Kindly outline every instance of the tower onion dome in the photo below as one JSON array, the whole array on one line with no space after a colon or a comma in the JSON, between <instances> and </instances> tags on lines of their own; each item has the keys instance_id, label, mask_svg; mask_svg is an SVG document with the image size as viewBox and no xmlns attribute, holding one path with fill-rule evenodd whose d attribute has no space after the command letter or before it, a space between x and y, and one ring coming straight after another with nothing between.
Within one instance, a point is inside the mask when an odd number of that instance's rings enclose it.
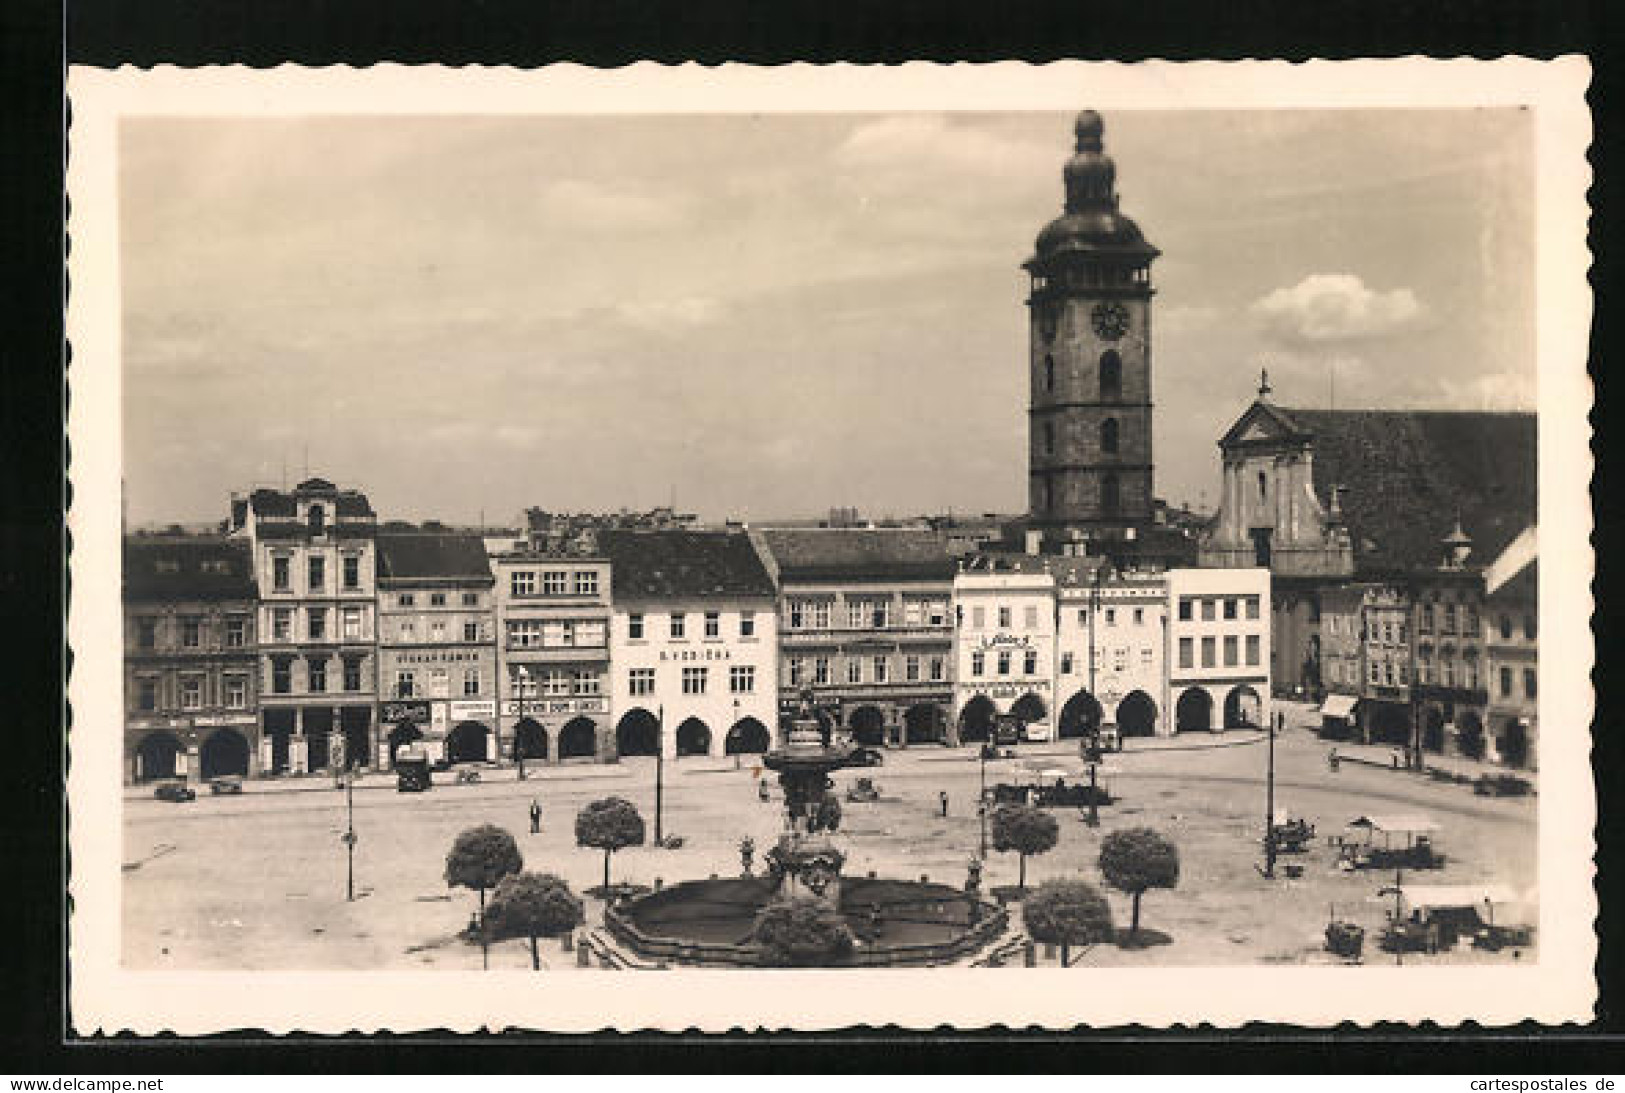
<instances>
[{"instance_id":1,"label":"tower onion dome","mask_svg":"<svg viewBox=\"0 0 1625 1093\"><path fill-rule=\"evenodd\" d=\"M1069 252L1100 255L1115 254L1127 259L1149 260L1161 252L1146 241L1135 223L1118 211L1118 197L1115 190L1116 163L1103 150L1104 124L1100 114L1090 109L1080 113L1075 123L1076 149L1063 170L1066 197L1064 214L1045 227L1036 240L1036 258L1040 261Z\"/></svg>"}]
</instances>

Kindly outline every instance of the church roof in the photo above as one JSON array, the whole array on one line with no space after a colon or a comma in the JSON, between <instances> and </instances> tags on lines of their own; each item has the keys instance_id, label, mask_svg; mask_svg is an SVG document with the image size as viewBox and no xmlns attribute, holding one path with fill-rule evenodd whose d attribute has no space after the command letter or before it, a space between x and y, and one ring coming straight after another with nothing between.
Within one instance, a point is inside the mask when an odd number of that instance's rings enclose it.
<instances>
[{"instance_id":1,"label":"church roof","mask_svg":"<svg viewBox=\"0 0 1625 1093\"><path fill-rule=\"evenodd\" d=\"M958 566L947 535L927 529L854 528L810 528L802 529L763 529L756 533L769 552L782 580L952 580Z\"/></svg>"},{"instance_id":2,"label":"church roof","mask_svg":"<svg viewBox=\"0 0 1625 1093\"><path fill-rule=\"evenodd\" d=\"M742 532L677 530L615 530L601 531L598 540L600 551L611 563L613 593L616 598L655 599L756 596L771 597L774 593L773 582L748 536Z\"/></svg>"},{"instance_id":3,"label":"church roof","mask_svg":"<svg viewBox=\"0 0 1625 1093\"><path fill-rule=\"evenodd\" d=\"M1470 564L1483 565L1496 556L1536 519L1536 415L1529 413L1293 409L1258 403L1300 435L1312 439L1315 491L1329 509L1334 487L1341 486L1340 507L1355 546L1357 564L1361 569L1437 567L1457 520L1472 541Z\"/></svg>"}]
</instances>

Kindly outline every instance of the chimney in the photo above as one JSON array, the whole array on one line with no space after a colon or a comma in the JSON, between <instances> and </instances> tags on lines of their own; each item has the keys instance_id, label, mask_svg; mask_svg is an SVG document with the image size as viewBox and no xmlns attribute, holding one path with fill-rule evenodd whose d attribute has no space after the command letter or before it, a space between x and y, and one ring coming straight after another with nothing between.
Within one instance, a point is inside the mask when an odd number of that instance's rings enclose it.
<instances>
[{"instance_id":1,"label":"chimney","mask_svg":"<svg viewBox=\"0 0 1625 1093\"><path fill-rule=\"evenodd\" d=\"M1030 528L1025 531L1025 554L1036 555L1041 552L1042 532L1038 529Z\"/></svg>"}]
</instances>

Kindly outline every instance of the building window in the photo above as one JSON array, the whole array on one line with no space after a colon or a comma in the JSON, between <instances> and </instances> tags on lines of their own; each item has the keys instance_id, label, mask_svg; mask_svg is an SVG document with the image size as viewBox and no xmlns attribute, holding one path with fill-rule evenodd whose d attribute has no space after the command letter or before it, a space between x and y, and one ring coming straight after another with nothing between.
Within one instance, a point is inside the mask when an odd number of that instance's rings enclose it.
<instances>
[{"instance_id":1,"label":"building window","mask_svg":"<svg viewBox=\"0 0 1625 1093\"><path fill-rule=\"evenodd\" d=\"M291 560L288 556L278 555L272 557L273 587L274 591L291 591Z\"/></svg>"},{"instance_id":2,"label":"building window","mask_svg":"<svg viewBox=\"0 0 1625 1093\"><path fill-rule=\"evenodd\" d=\"M461 604L465 607L479 607L479 594L476 592L464 592L461 596Z\"/></svg>"},{"instance_id":3,"label":"building window","mask_svg":"<svg viewBox=\"0 0 1625 1093\"><path fill-rule=\"evenodd\" d=\"M288 608L274 608L272 615L272 637L275 642L291 642L292 616L292 611Z\"/></svg>"},{"instance_id":4,"label":"building window","mask_svg":"<svg viewBox=\"0 0 1625 1093\"><path fill-rule=\"evenodd\" d=\"M1152 647L1148 646L1141 646L1141 665L1143 669L1150 669L1153 663L1154 655Z\"/></svg>"},{"instance_id":5,"label":"building window","mask_svg":"<svg viewBox=\"0 0 1625 1093\"><path fill-rule=\"evenodd\" d=\"M1226 620L1235 620L1238 616L1238 604L1235 598L1227 598L1223 600L1223 618Z\"/></svg>"},{"instance_id":6,"label":"building window","mask_svg":"<svg viewBox=\"0 0 1625 1093\"><path fill-rule=\"evenodd\" d=\"M1072 652L1062 654L1060 665L1061 674L1072 674L1074 667L1074 660Z\"/></svg>"},{"instance_id":7,"label":"building window","mask_svg":"<svg viewBox=\"0 0 1625 1093\"><path fill-rule=\"evenodd\" d=\"M918 682L921 677L921 662L918 654L906 654L905 659L905 682Z\"/></svg>"},{"instance_id":8,"label":"building window","mask_svg":"<svg viewBox=\"0 0 1625 1093\"><path fill-rule=\"evenodd\" d=\"M198 648L201 644L201 625L200 620L194 617L186 617L181 620L182 647L187 648Z\"/></svg>"},{"instance_id":9,"label":"building window","mask_svg":"<svg viewBox=\"0 0 1625 1093\"><path fill-rule=\"evenodd\" d=\"M568 594L570 587L570 575L568 571L542 571L542 591L545 596L560 596Z\"/></svg>"},{"instance_id":10,"label":"building window","mask_svg":"<svg viewBox=\"0 0 1625 1093\"><path fill-rule=\"evenodd\" d=\"M326 640L326 630L327 612L325 608L308 608L307 629L309 640L316 641Z\"/></svg>"},{"instance_id":11,"label":"building window","mask_svg":"<svg viewBox=\"0 0 1625 1093\"><path fill-rule=\"evenodd\" d=\"M707 668L703 666L685 666L683 670L682 685L682 692L686 695L702 695L706 692Z\"/></svg>"},{"instance_id":12,"label":"building window","mask_svg":"<svg viewBox=\"0 0 1625 1093\"><path fill-rule=\"evenodd\" d=\"M246 619L239 617L227 618L225 625L225 645L229 648L243 648L246 643Z\"/></svg>"},{"instance_id":13,"label":"building window","mask_svg":"<svg viewBox=\"0 0 1625 1093\"><path fill-rule=\"evenodd\" d=\"M720 638L720 614L715 611L709 611L704 613L704 636L709 639Z\"/></svg>"},{"instance_id":14,"label":"building window","mask_svg":"<svg viewBox=\"0 0 1625 1093\"><path fill-rule=\"evenodd\" d=\"M1099 361L1100 396L1102 400L1113 400L1119 398L1121 393L1121 358L1115 350L1107 350L1102 355Z\"/></svg>"},{"instance_id":15,"label":"building window","mask_svg":"<svg viewBox=\"0 0 1625 1093\"><path fill-rule=\"evenodd\" d=\"M645 638L643 613L631 613L627 616L628 626L628 640L641 640Z\"/></svg>"},{"instance_id":16,"label":"building window","mask_svg":"<svg viewBox=\"0 0 1625 1093\"><path fill-rule=\"evenodd\" d=\"M224 688L224 703L227 708L242 709L247 707L247 677L242 675L228 675L223 678Z\"/></svg>"},{"instance_id":17,"label":"building window","mask_svg":"<svg viewBox=\"0 0 1625 1093\"><path fill-rule=\"evenodd\" d=\"M789 665L790 685L797 686L803 683L803 671L804 663L802 658L796 657L789 658Z\"/></svg>"},{"instance_id":18,"label":"building window","mask_svg":"<svg viewBox=\"0 0 1625 1093\"><path fill-rule=\"evenodd\" d=\"M398 606L402 608L410 608L415 606L415 594L411 593L401 593L398 597Z\"/></svg>"},{"instance_id":19,"label":"building window","mask_svg":"<svg viewBox=\"0 0 1625 1093\"><path fill-rule=\"evenodd\" d=\"M1054 360L1052 355L1046 355L1044 362L1044 375L1045 391L1054 391L1055 371L1055 367Z\"/></svg>"},{"instance_id":20,"label":"building window","mask_svg":"<svg viewBox=\"0 0 1625 1093\"><path fill-rule=\"evenodd\" d=\"M1427 604L1422 606L1419 622L1419 631L1423 633L1432 633L1434 630L1435 620L1433 604Z\"/></svg>"},{"instance_id":21,"label":"building window","mask_svg":"<svg viewBox=\"0 0 1625 1093\"><path fill-rule=\"evenodd\" d=\"M1194 639L1189 637L1181 637L1179 641L1178 662L1181 669L1189 669L1194 667Z\"/></svg>"},{"instance_id":22,"label":"building window","mask_svg":"<svg viewBox=\"0 0 1625 1093\"><path fill-rule=\"evenodd\" d=\"M510 575L510 592L512 596L519 597L534 595L536 590L536 574L532 571L512 571Z\"/></svg>"},{"instance_id":23,"label":"building window","mask_svg":"<svg viewBox=\"0 0 1625 1093\"><path fill-rule=\"evenodd\" d=\"M291 693L291 658L285 657L280 657L272 659L272 684L271 689L273 694L286 694Z\"/></svg>"},{"instance_id":24,"label":"building window","mask_svg":"<svg viewBox=\"0 0 1625 1093\"><path fill-rule=\"evenodd\" d=\"M971 657L971 675L974 677L980 677L984 675L985 667L985 654L979 651L973 653Z\"/></svg>"},{"instance_id":25,"label":"building window","mask_svg":"<svg viewBox=\"0 0 1625 1093\"><path fill-rule=\"evenodd\" d=\"M1012 624L1012 616L1011 609L1005 605L998 608L998 628L1002 630L1008 630Z\"/></svg>"},{"instance_id":26,"label":"building window","mask_svg":"<svg viewBox=\"0 0 1625 1093\"><path fill-rule=\"evenodd\" d=\"M360 556L352 554L342 557L343 581L343 587L347 590L356 590L360 588Z\"/></svg>"},{"instance_id":27,"label":"building window","mask_svg":"<svg viewBox=\"0 0 1625 1093\"><path fill-rule=\"evenodd\" d=\"M1238 638L1234 635L1225 635L1223 648L1224 664L1227 668L1237 666L1239 662L1238 649Z\"/></svg>"},{"instance_id":28,"label":"building window","mask_svg":"<svg viewBox=\"0 0 1625 1093\"><path fill-rule=\"evenodd\" d=\"M1257 475L1258 488L1259 492L1259 501L1262 503L1267 501L1268 483L1267 473L1263 471L1259 471Z\"/></svg>"},{"instance_id":29,"label":"building window","mask_svg":"<svg viewBox=\"0 0 1625 1093\"><path fill-rule=\"evenodd\" d=\"M1369 672L1369 681L1374 684L1379 682L1379 666L1374 660L1368 664Z\"/></svg>"},{"instance_id":30,"label":"building window","mask_svg":"<svg viewBox=\"0 0 1625 1093\"><path fill-rule=\"evenodd\" d=\"M479 695L481 690L481 680L479 668L468 668L464 670L462 694L466 697L471 697Z\"/></svg>"},{"instance_id":31,"label":"building window","mask_svg":"<svg viewBox=\"0 0 1625 1093\"><path fill-rule=\"evenodd\" d=\"M985 607L981 605L977 605L972 608L972 629L980 630L985 628Z\"/></svg>"},{"instance_id":32,"label":"building window","mask_svg":"<svg viewBox=\"0 0 1625 1093\"><path fill-rule=\"evenodd\" d=\"M145 650L150 650L156 647L156 620L152 618L138 618L136 621L137 641L138 648Z\"/></svg>"},{"instance_id":33,"label":"building window","mask_svg":"<svg viewBox=\"0 0 1625 1093\"><path fill-rule=\"evenodd\" d=\"M1259 666L1261 657L1261 643L1259 635L1247 635L1245 640L1246 660L1247 666Z\"/></svg>"},{"instance_id":34,"label":"building window","mask_svg":"<svg viewBox=\"0 0 1625 1093\"><path fill-rule=\"evenodd\" d=\"M414 620L402 620L399 625L399 640L403 642L415 642L417 637L416 630L416 625Z\"/></svg>"},{"instance_id":35,"label":"building window","mask_svg":"<svg viewBox=\"0 0 1625 1093\"><path fill-rule=\"evenodd\" d=\"M930 660L930 679L935 682L939 682L944 679L945 669L945 661L943 657L939 656L933 656Z\"/></svg>"},{"instance_id":36,"label":"building window","mask_svg":"<svg viewBox=\"0 0 1625 1093\"><path fill-rule=\"evenodd\" d=\"M1038 656L1036 650L1028 650L1025 652L1023 669L1025 675L1032 676L1037 674L1038 666Z\"/></svg>"},{"instance_id":37,"label":"building window","mask_svg":"<svg viewBox=\"0 0 1625 1093\"><path fill-rule=\"evenodd\" d=\"M1510 616L1506 614L1501 614L1498 619L1500 636L1504 640L1510 640L1512 636L1512 622Z\"/></svg>"},{"instance_id":38,"label":"building window","mask_svg":"<svg viewBox=\"0 0 1625 1093\"><path fill-rule=\"evenodd\" d=\"M395 694L397 698L406 699L414 697L416 691L415 674L413 670L401 669L396 672Z\"/></svg>"},{"instance_id":39,"label":"building window","mask_svg":"<svg viewBox=\"0 0 1625 1093\"><path fill-rule=\"evenodd\" d=\"M574 578L575 594L585 596L596 596L598 592L598 572L593 570L582 570L576 572Z\"/></svg>"},{"instance_id":40,"label":"building window","mask_svg":"<svg viewBox=\"0 0 1625 1093\"><path fill-rule=\"evenodd\" d=\"M511 649L539 648L542 643L542 620L508 620L507 625L507 646Z\"/></svg>"},{"instance_id":41,"label":"building window","mask_svg":"<svg viewBox=\"0 0 1625 1093\"><path fill-rule=\"evenodd\" d=\"M182 677L180 692L180 704L182 709L193 710L201 708L202 704L202 681L200 677L192 676Z\"/></svg>"},{"instance_id":42,"label":"building window","mask_svg":"<svg viewBox=\"0 0 1625 1093\"><path fill-rule=\"evenodd\" d=\"M1100 448L1103 454L1116 454L1119 449L1119 425L1116 419L1108 418L1100 425Z\"/></svg>"},{"instance_id":43,"label":"building window","mask_svg":"<svg viewBox=\"0 0 1625 1093\"><path fill-rule=\"evenodd\" d=\"M1513 672L1511 668L1506 666L1502 666L1499 671L1499 677L1500 693L1502 697L1511 697L1513 693Z\"/></svg>"},{"instance_id":44,"label":"building window","mask_svg":"<svg viewBox=\"0 0 1625 1093\"><path fill-rule=\"evenodd\" d=\"M321 555L311 555L308 559L308 587L310 591L316 592L322 591L325 585L325 557Z\"/></svg>"},{"instance_id":45,"label":"building window","mask_svg":"<svg viewBox=\"0 0 1625 1093\"><path fill-rule=\"evenodd\" d=\"M137 697L136 701L137 709L141 711L154 711L157 707L157 681L152 678L142 678L137 680Z\"/></svg>"},{"instance_id":46,"label":"building window","mask_svg":"<svg viewBox=\"0 0 1625 1093\"><path fill-rule=\"evenodd\" d=\"M601 692L601 676L596 671L577 671L574 675L574 691L577 696L598 696Z\"/></svg>"},{"instance_id":47,"label":"building window","mask_svg":"<svg viewBox=\"0 0 1625 1093\"><path fill-rule=\"evenodd\" d=\"M362 636L362 610L358 607L348 607L343 609L342 623L344 640L360 640Z\"/></svg>"},{"instance_id":48,"label":"building window","mask_svg":"<svg viewBox=\"0 0 1625 1093\"><path fill-rule=\"evenodd\" d=\"M444 607L446 604L445 594L440 592L430 593L430 607Z\"/></svg>"},{"instance_id":49,"label":"building window","mask_svg":"<svg viewBox=\"0 0 1625 1093\"><path fill-rule=\"evenodd\" d=\"M1036 605L1029 605L1025 607L1024 618L1024 622L1027 629L1032 630L1037 628L1038 624L1038 609Z\"/></svg>"},{"instance_id":50,"label":"building window","mask_svg":"<svg viewBox=\"0 0 1625 1093\"><path fill-rule=\"evenodd\" d=\"M1216 608L1217 600L1210 598L1206 598L1201 601L1201 615L1202 621L1214 621L1216 617Z\"/></svg>"},{"instance_id":51,"label":"building window","mask_svg":"<svg viewBox=\"0 0 1625 1093\"><path fill-rule=\"evenodd\" d=\"M1133 623L1137 626L1143 625L1144 621L1144 612L1143 608L1133 608Z\"/></svg>"},{"instance_id":52,"label":"building window","mask_svg":"<svg viewBox=\"0 0 1625 1093\"><path fill-rule=\"evenodd\" d=\"M1010 674L1012 658L1009 650L1000 650L997 655L998 675L1005 676Z\"/></svg>"},{"instance_id":53,"label":"building window","mask_svg":"<svg viewBox=\"0 0 1625 1093\"><path fill-rule=\"evenodd\" d=\"M430 640L433 642L444 642L446 639L446 632L444 620L435 620L430 623Z\"/></svg>"},{"instance_id":54,"label":"building window","mask_svg":"<svg viewBox=\"0 0 1625 1093\"><path fill-rule=\"evenodd\" d=\"M1116 613L1115 608L1106 608L1104 611L1104 624L1108 627L1115 627L1116 619Z\"/></svg>"},{"instance_id":55,"label":"building window","mask_svg":"<svg viewBox=\"0 0 1625 1093\"><path fill-rule=\"evenodd\" d=\"M791 600L789 604L789 628L795 630L804 628L805 619L804 606L803 602L798 600Z\"/></svg>"},{"instance_id":56,"label":"building window","mask_svg":"<svg viewBox=\"0 0 1625 1093\"><path fill-rule=\"evenodd\" d=\"M852 629L867 627L870 616L867 602L860 599L852 599L847 601L847 608L848 618L847 627Z\"/></svg>"},{"instance_id":57,"label":"building window","mask_svg":"<svg viewBox=\"0 0 1625 1093\"><path fill-rule=\"evenodd\" d=\"M1532 668L1525 668L1523 671L1523 677L1525 696L1530 700L1537 698L1537 679L1536 670Z\"/></svg>"},{"instance_id":58,"label":"building window","mask_svg":"<svg viewBox=\"0 0 1625 1093\"><path fill-rule=\"evenodd\" d=\"M1216 640L1211 636L1206 636L1201 639L1201 667L1206 668L1215 667Z\"/></svg>"},{"instance_id":59,"label":"building window","mask_svg":"<svg viewBox=\"0 0 1625 1093\"><path fill-rule=\"evenodd\" d=\"M307 659L307 690L313 693L324 693L327 689L327 657L312 657Z\"/></svg>"},{"instance_id":60,"label":"building window","mask_svg":"<svg viewBox=\"0 0 1625 1093\"><path fill-rule=\"evenodd\" d=\"M543 694L550 697L566 697L571 694L575 681L573 672L562 669L547 669L542 674L542 686Z\"/></svg>"},{"instance_id":61,"label":"building window","mask_svg":"<svg viewBox=\"0 0 1625 1093\"><path fill-rule=\"evenodd\" d=\"M480 624L476 621L465 621L462 628L463 640L466 644L480 641Z\"/></svg>"},{"instance_id":62,"label":"building window","mask_svg":"<svg viewBox=\"0 0 1625 1093\"><path fill-rule=\"evenodd\" d=\"M343 661L343 686L345 691L353 692L362 690L362 659L357 657L346 657Z\"/></svg>"},{"instance_id":63,"label":"building window","mask_svg":"<svg viewBox=\"0 0 1625 1093\"><path fill-rule=\"evenodd\" d=\"M755 636L755 625L754 612L750 611L742 611L740 615L739 626L740 638L751 638Z\"/></svg>"},{"instance_id":64,"label":"building window","mask_svg":"<svg viewBox=\"0 0 1625 1093\"><path fill-rule=\"evenodd\" d=\"M628 677L628 693L633 696L642 696L653 695L655 688L655 670L651 668L637 668L629 670Z\"/></svg>"},{"instance_id":65,"label":"building window","mask_svg":"<svg viewBox=\"0 0 1625 1093\"><path fill-rule=\"evenodd\" d=\"M847 665L848 671L848 684L858 684L862 683L862 663L860 659L854 656L848 659Z\"/></svg>"},{"instance_id":66,"label":"building window","mask_svg":"<svg viewBox=\"0 0 1625 1093\"><path fill-rule=\"evenodd\" d=\"M1194 616L1194 612L1193 605L1194 601L1192 597L1181 597L1178 606L1178 618L1182 621L1191 621ZM1084 621L1082 617L1082 613L1080 613L1080 622Z\"/></svg>"},{"instance_id":67,"label":"building window","mask_svg":"<svg viewBox=\"0 0 1625 1093\"><path fill-rule=\"evenodd\" d=\"M1448 635L1456 633L1456 607L1454 603L1444 605L1443 633Z\"/></svg>"},{"instance_id":68,"label":"building window","mask_svg":"<svg viewBox=\"0 0 1625 1093\"><path fill-rule=\"evenodd\" d=\"M947 625L947 611L948 605L947 601L938 600L929 602L926 609L927 613L927 621L929 625L938 627Z\"/></svg>"},{"instance_id":69,"label":"building window","mask_svg":"<svg viewBox=\"0 0 1625 1093\"><path fill-rule=\"evenodd\" d=\"M889 676L889 661L887 656L874 656L872 663L872 682L879 684L888 682Z\"/></svg>"},{"instance_id":70,"label":"building window","mask_svg":"<svg viewBox=\"0 0 1625 1093\"><path fill-rule=\"evenodd\" d=\"M822 685L830 683L830 669L831 665L830 658L826 656L814 657L813 664L813 683Z\"/></svg>"},{"instance_id":71,"label":"building window","mask_svg":"<svg viewBox=\"0 0 1625 1093\"><path fill-rule=\"evenodd\" d=\"M1046 421L1043 426L1043 440L1044 450L1046 455L1053 455L1055 447L1055 431L1053 423Z\"/></svg>"},{"instance_id":72,"label":"building window","mask_svg":"<svg viewBox=\"0 0 1625 1093\"><path fill-rule=\"evenodd\" d=\"M539 683L535 673L525 666L509 664L510 692L514 697L527 699L536 697L539 692Z\"/></svg>"},{"instance_id":73,"label":"building window","mask_svg":"<svg viewBox=\"0 0 1625 1093\"><path fill-rule=\"evenodd\" d=\"M755 666L730 666L730 693L737 694L752 694L755 690Z\"/></svg>"},{"instance_id":74,"label":"building window","mask_svg":"<svg viewBox=\"0 0 1625 1093\"><path fill-rule=\"evenodd\" d=\"M1536 640L1537 627L1535 614L1524 615L1523 626L1524 638L1529 641Z\"/></svg>"},{"instance_id":75,"label":"building window","mask_svg":"<svg viewBox=\"0 0 1625 1093\"><path fill-rule=\"evenodd\" d=\"M681 613L671 613L669 619L669 636L673 639L682 639L685 635L685 616Z\"/></svg>"}]
</instances>

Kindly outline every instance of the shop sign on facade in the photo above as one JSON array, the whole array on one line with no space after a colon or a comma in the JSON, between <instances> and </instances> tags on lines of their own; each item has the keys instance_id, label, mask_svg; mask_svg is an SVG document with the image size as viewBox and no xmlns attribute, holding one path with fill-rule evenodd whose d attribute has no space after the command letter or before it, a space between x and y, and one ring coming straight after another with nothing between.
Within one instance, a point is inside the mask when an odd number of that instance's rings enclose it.
<instances>
[{"instance_id":1,"label":"shop sign on facade","mask_svg":"<svg viewBox=\"0 0 1625 1093\"><path fill-rule=\"evenodd\" d=\"M507 717L554 715L601 714L607 711L606 700L600 696L558 699L542 698L525 699L522 703L518 700L508 700L503 703L503 715Z\"/></svg>"},{"instance_id":2,"label":"shop sign on facade","mask_svg":"<svg viewBox=\"0 0 1625 1093\"><path fill-rule=\"evenodd\" d=\"M237 713L239 714L205 715L194 718L194 724L200 727L209 727L239 725L254 725L258 721L253 713Z\"/></svg>"},{"instance_id":3,"label":"shop sign on facade","mask_svg":"<svg viewBox=\"0 0 1625 1093\"><path fill-rule=\"evenodd\" d=\"M427 701L387 701L380 704L380 720L385 723L397 723L409 721L419 723L428 722L431 716L430 705Z\"/></svg>"},{"instance_id":4,"label":"shop sign on facade","mask_svg":"<svg viewBox=\"0 0 1625 1093\"><path fill-rule=\"evenodd\" d=\"M450 718L455 721L488 719L495 716L496 704L494 700L459 700L450 702Z\"/></svg>"}]
</instances>

